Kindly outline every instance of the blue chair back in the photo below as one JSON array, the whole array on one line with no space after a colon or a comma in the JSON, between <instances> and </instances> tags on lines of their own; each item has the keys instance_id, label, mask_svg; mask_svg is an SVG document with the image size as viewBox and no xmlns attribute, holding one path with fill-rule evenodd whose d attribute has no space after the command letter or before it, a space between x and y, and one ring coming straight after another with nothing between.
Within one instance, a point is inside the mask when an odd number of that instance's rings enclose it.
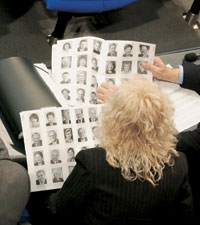
<instances>
[{"instance_id":1,"label":"blue chair back","mask_svg":"<svg viewBox=\"0 0 200 225\"><path fill-rule=\"evenodd\" d=\"M44 0L44 1L46 4L47 9L52 10L68 12L75 13L101 13L105 11L108 11L116 9L121 8L129 4L138 1L136 0Z\"/></svg>"}]
</instances>

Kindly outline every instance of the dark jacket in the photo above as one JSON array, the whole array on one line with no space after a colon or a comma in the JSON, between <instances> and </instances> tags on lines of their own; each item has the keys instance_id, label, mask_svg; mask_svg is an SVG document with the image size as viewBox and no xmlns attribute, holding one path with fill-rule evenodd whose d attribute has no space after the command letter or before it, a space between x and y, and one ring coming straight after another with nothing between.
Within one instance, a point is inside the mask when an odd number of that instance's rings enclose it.
<instances>
[{"instance_id":1,"label":"dark jacket","mask_svg":"<svg viewBox=\"0 0 200 225\"><path fill-rule=\"evenodd\" d=\"M197 128L192 131L181 132L178 136L179 140L177 144L177 150L185 153L186 156L188 161L189 169L189 181L192 188L193 195L195 206L198 215L200 212L200 183L199 185L200 169L199 165L200 163L200 123L199 123ZM181 85L183 88L187 88L195 91L200 94L200 65L196 65L192 63L187 63L187 62L183 64L184 70L184 75L183 84ZM200 220L199 218L199 222L200 224Z\"/></svg>"},{"instance_id":2,"label":"dark jacket","mask_svg":"<svg viewBox=\"0 0 200 225\"><path fill-rule=\"evenodd\" d=\"M162 180L154 187L150 182L137 180L132 182L126 180L122 177L120 169L110 166L105 159L105 151L100 148L95 148L81 151L77 154L76 159L77 164L59 191L50 196L49 207L51 211L68 221L69 217L73 215L82 215L81 224L96 225L105 225L154 224L168 224L171 222L179 222L176 224L187 224L192 214L192 205L191 190L188 181L188 168L186 159L184 154L180 153L180 157L175 159L175 164L173 167L165 166ZM74 220L77 216L73 216Z\"/></svg>"}]
</instances>

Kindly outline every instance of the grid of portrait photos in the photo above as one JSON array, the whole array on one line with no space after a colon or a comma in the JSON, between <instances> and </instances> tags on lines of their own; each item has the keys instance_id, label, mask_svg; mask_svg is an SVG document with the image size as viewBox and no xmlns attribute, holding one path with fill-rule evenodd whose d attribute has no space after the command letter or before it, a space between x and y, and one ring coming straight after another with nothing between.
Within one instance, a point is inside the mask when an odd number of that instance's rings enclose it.
<instances>
[{"instance_id":1,"label":"grid of portrait photos","mask_svg":"<svg viewBox=\"0 0 200 225\"><path fill-rule=\"evenodd\" d=\"M84 104L96 104L96 87L103 82L118 85L132 76L138 74L149 80L152 80L152 74L141 66L141 62L146 62L153 63L153 59L155 54L155 44L145 43L144 42L128 41L106 40L94 37L83 37L79 38L67 39L58 41L52 48L52 76L55 82L59 85L60 91L66 101L69 105Z\"/></svg>"},{"instance_id":2,"label":"grid of portrait photos","mask_svg":"<svg viewBox=\"0 0 200 225\"><path fill-rule=\"evenodd\" d=\"M75 156L79 151L94 147L98 147L99 143L97 138L99 117L101 109L101 105L88 105L90 106L64 107L55 107L45 108L38 110L25 111L20 113L21 121L23 130L25 147L26 151L28 170L31 182L31 192L61 188L64 182L75 166Z\"/></svg>"}]
</instances>

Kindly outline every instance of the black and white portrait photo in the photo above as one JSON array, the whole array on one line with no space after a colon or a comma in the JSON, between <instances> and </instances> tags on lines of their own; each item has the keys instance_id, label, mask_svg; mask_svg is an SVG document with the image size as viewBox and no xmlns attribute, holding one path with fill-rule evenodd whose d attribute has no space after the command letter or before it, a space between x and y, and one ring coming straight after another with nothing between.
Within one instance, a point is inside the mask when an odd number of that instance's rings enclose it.
<instances>
[{"instance_id":1,"label":"black and white portrait photo","mask_svg":"<svg viewBox=\"0 0 200 225\"><path fill-rule=\"evenodd\" d=\"M67 158L68 162L75 162L75 153L74 148L70 147L67 149Z\"/></svg>"},{"instance_id":2,"label":"black and white portrait photo","mask_svg":"<svg viewBox=\"0 0 200 225\"><path fill-rule=\"evenodd\" d=\"M87 47L88 43L87 45L87 39L82 39L79 43L78 49L77 50L78 52L87 51L88 49L88 45Z\"/></svg>"},{"instance_id":3,"label":"black and white portrait photo","mask_svg":"<svg viewBox=\"0 0 200 225\"><path fill-rule=\"evenodd\" d=\"M60 153L58 149L53 149L52 151L51 149L50 156L50 163L53 164L57 164L62 162L60 158Z\"/></svg>"},{"instance_id":4,"label":"black and white portrait photo","mask_svg":"<svg viewBox=\"0 0 200 225\"><path fill-rule=\"evenodd\" d=\"M70 94L70 90L66 88L65 88L61 90L61 92L65 100L70 100L71 99Z\"/></svg>"},{"instance_id":5,"label":"black and white portrait photo","mask_svg":"<svg viewBox=\"0 0 200 225\"><path fill-rule=\"evenodd\" d=\"M88 108L89 120L89 122L97 122L98 120L97 112L97 108Z\"/></svg>"},{"instance_id":6,"label":"black and white portrait photo","mask_svg":"<svg viewBox=\"0 0 200 225\"><path fill-rule=\"evenodd\" d=\"M71 43L67 42L63 44L63 52L69 53L68 52L71 50L72 46L71 48Z\"/></svg>"},{"instance_id":7,"label":"black and white portrait photo","mask_svg":"<svg viewBox=\"0 0 200 225\"><path fill-rule=\"evenodd\" d=\"M124 61L122 62L122 66L121 70L123 74L130 74L132 69L132 61Z\"/></svg>"},{"instance_id":8,"label":"black and white portrait photo","mask_svg":"<svg viewBox=\"0 0 200 225\"><path fill-rule=\"evenodd\" d=\"M149 54L150 46L141 44L139 47L140 53L139 52L138 57L142 57L145 58L149 57Z\"/></svg>"},{"instance_id":9,"label":"black and white portrait photo","mask_svg":"<svg viewBox=\"0 0 200 225\"><path fill-rule=\"evenodd\" d=\"M62 79L60 83L61 84L70 84L71 82L71 80L69 76L69 72L63 72L62 75Z\"/></svg>"},{"instance_id":10,"label":"black and white portrait photo","mask_svg":"<svg viewBox=\"0 0 200 225\"><path fill-rule=\"evenodd\" d=\"M52 168L53 182L54 183L63 182L64 180L63 181L62 167L58 167L60 168Z\"/></svg>"},{"instance_id":11,"label":"black and white portrait photo","mask_svg":"<svg viewBox=\"0 0 200 225\"><path fill-rule=\"evenodd\" d=\"M89 103L92 104L97 104L97 101L96 92L92 91L91 93L90 91L90 96Z\"/></svg>"},{"instance_id":12,"label":"black and white portrait photo","mask_svg":"<svg viewBox=\"0 0 200 225\"><path fill-rule=\"evenodd\" d=\"M32 113L29 118L30 123L30 127L32 128L36 128L40 126L39 121L39 117L36 113Z\"/></svg>"},{"instance_id":13,"label":"black and white portrait photo","mask_svg":"<svg viewBox=\"0 0 200 225\"><path fill-rule=\"evenodd\" d=\"M62 57L61 60L61 67L62 69L71 68L72 60L72 56L64 56L66 57Z\"/></svg>"},{"instance_id":14,"label":"black and white portrait photo","mask_svg":"<svg viewBox=\"0 0 200 225\"><path fill-rule=\"evenodd\" d=\"M115 74L116 72L116 61L107 61L106 66L106 72L105 70L106 74Z\"/></svg>"},{"instance_id":15,"label":"black and white portrait photo","mask_svg":"<svg viewBox=\"0 0 200 225\"><path fill-rule=\"evenodd\" d=\"M53 126L58 124L55 122L55 113L53 112L48 112L46 115L47 121L46 126Z\"/></svg>"},{"instance_id":16,"label":"black and white portrait photo","mask_svg":"<svg viewBox=\"0 0 200 225\"><path fill-rule=\"evenodd\" d=\"M113 57L117 56L117 50L116 52L117 44L116 43L112 43L108 45L110 46L109 47L107 56L115 56Z\"/></svg>"},{"instance_id":17,"label":"black and white portrait photo","mask_svg":"<svg viewBox=\"0 0 200 225\"><path fill-rule=\"evenodd\" d=\"M85 128L81 128L83 127L79 128L77 132L78 132L78 142L86 142L88 139L86 135L86 133Z\"/></svg>"},{"instance_id":18,"label":"black and white portrait photo","mask_svg":"<svg viewBox=\"0 0 200 225\"><path fill-rule=\"evenodd\" d=\"M98 134L98 127L97 126L93 126L92 128L93 140L97 140Z\"/></svg>"},{"instance_id":19,"label":"black and white portrait photo","mask_svg":"<svg viewBox=\"0 0 200 225\"><path fill-rule=\"evenodd\" d=\"M105 80L107 84L111 85L115 85L115 79L113 78L106 78L106 80Z\"/></svg>"},{"instance_id":20,"label":"black and white portrait photo","mask_svg":"<svg viewBox=\"0 0 200 225\"><path fill-rule=\"evenodd\" d=\"M71 124L71 120L70 113L69 109L63 109L62 111L61 109L62 119L62 123L65 124Z\"/></svg>"},{"instance_id":21,"label":"black and white portrait photo","mask_svg":"<svg viewBox=\"0 0 200 225\"><path fill-rule=\"evenodd\" d=\"M49 145L55 145L59 144L59 139L57 137L57 132L55 130L51 130L49 131L48 131Z\"/></svg>"},{"instance_id":22,"label":"black and white portrait photo","mask_svg":"<svg viewBox=\"0 0 200 225\"><path fill-rule=\"evenodd\" d=\"M123 57L132 57L133 56L132 52L133 46L130 44L126 44L124 47L124 52Z\"/></svg>"},{"instance_id":23,"label":"black and white portrait photo","mask_svg":"<svg viewBox=\"0 0 200 225\"><path fill-rule=\"evenodd\" d=\"M86 71L77 71L77 84L79 84L86 85L86 81L87 73Z\"/></svg>"},{"instance_id":24,"label":"black and white portrait photo","mask_svg":"<svg viewBox=\"0 0 200 225\"><path fill-rule=\"evenodd\" d=\"M76 123L84 123L85 121L83 111L84 110L80 108L76 108L78 109L75 109Z\"/></svg>"},{"instance_id":25,"label":"black and white portrait photo","mask_svg":"<svg viewBox=\"0 0 200 225\"><path fill-rule=\"evenodd\" d=\"M85 101L85 90L82 88L78 88L76 94L76 101L80 103L84 103Z\"/></svg>"},{"instance_id":26,"label":"black and white portrait photo","mask_svg":"<svg viewBox=\"0 0 200 225\"><path fill-rule=\"evenodd\" d=\"M43 153L42 151L37 151L33 153L34 165L35 166L41 166L45 164L44 162L44 158Z\"/></svg>"},{"instance_id":27,"label":"black and white portrait photo","mask_svg":"<svg viewBox=\"0 0 200 225\"><path fill-rule=\"evenodd\" d=\"M102 42L98 40L94 40L93 43L93 52L97 54L100 54L101 52L101 48Z\"/></svg>"},{"instance_id":28,"label":"black and white portrait photo","mask_svg":"<svg viewBox=\"0 0 200 225\"><path fill-rule=\"evenodd\" d=\"M78 55L77 63L77 67L85 67L86 69L87 65L87 55L80 55L79 57Z\"/></svg>"},{"instance_id":29,"label":"black and white portrait photo","mask_svg":"<svg viewBox=\"0 0 200 225\"><path fill-rule=\"evenodd\" d=\"M97 72L99 68L98 65L98 63L97 58L93 57L91 60L92 67L91 68L92 70Z\"/></svg>"},{"instance_id":30,"label":"black and white portrait photo","mask_svg":"<svg viewBox=\"0 0 200 225\"><path fill-rule=\"evenodd\" d=\"M65 143L72 143L73 141L73 135L72 128L66 128L65 127L64 132Z\"/></svg>"},{"instance_id":31,"label":"black and white portrait photo","mask_svg":"<svg viewBox=\"0 0 200 225\"><path fill-rule=\"evenodd\" d=\"M138 61L137 66L137 73L140 74L147 74L147 70L146 70L142 67L142 63L145 61Z\"/></svg>"},{"instance_id":32,"label":"black and white portrait photo","mask_svg":"<svg viewBox=\"0 0 200 225\"><path fill-rule=\"evenodd\" d=\"M36 185L42 185L47 184L47 182L46 175L44 170L38 170L36 173Z\"/></svg>"},{"instance_id":33,"label":"black and white portrait photo","mask_svg":"<svg viewBox=\"0 0 200 225\"><path fill-rule=\"evenodd\" d=\"M97 88L98 86L98 84L97 79L95 75L92 75L91 80L91 87L93 88Z\"/></svg>"},{"instance_id":34,"label":"black and white portrait photo","mask_svg":"<svg viewBox=\"0 0 200 225\"><path fill-rule=\"evenodd\" d=\"M34 132L34 134L33 132L31 136L32 140L32 147L37 147L42 146L42 142L41 137L39 132Z\"/></svg>"}]
</instances>

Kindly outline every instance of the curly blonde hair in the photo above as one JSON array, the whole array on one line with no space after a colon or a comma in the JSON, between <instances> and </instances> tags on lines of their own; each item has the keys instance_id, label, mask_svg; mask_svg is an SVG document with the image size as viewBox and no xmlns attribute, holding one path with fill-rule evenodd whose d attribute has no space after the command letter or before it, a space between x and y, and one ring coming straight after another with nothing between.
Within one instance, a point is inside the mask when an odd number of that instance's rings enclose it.
<instances>
[{"instance_id":1,"label":"curly blonde hair","mask_svg":"<svg viewBox=\"0 0 200 225\"><path fill-rule=\"evenodd\" d=\"M177 141L175 135L177 132L174 126L173 117L174 110L167 96L163 94L158 85L136 76L127 82L119 86L110 97L108 102L102 108L99 138L101 145L106 151L106 159L111 166L121 168L122 176L129 181L133 181L137 179L146 180L155 185L162 177L163 170L166 164L172 167L174 163L173 156L178 156L178 152L174 149Z\"/></svg>"}]
</instances>

